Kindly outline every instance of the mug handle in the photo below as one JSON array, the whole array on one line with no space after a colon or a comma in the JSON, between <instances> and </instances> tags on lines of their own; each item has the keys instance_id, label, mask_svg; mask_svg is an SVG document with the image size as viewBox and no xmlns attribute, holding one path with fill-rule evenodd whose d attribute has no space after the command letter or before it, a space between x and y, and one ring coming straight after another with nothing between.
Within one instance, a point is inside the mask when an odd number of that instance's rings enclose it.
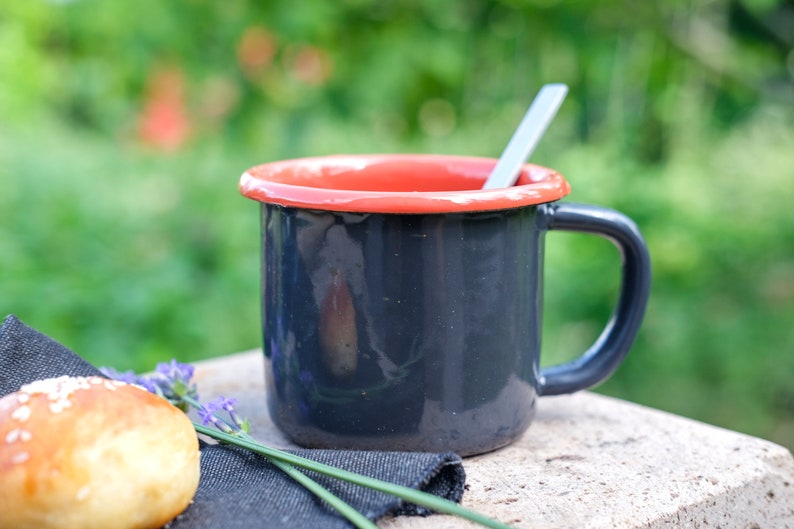
<instances>
[{"instance_id":1,"label":"mug handle","mask_svg":"<svg viewBox=\"0 0 794 529\"><path fill-rule=\"evenodd\" d=\"M638 332L649 297L651 278L650 256L645 242L635 223L626 216L614 210L590 205L570 203L551 203L538 206L540 229L546 231L558 230L593 234L610 240L620 251L622 259L622 274L619 298L615 310L606 326L596 341L584 354L573 361L541 369L538 378L538 394L542 396L565 394L588 388L604 380L615 371L628 352Z\"/></svg>"}]
</instances>

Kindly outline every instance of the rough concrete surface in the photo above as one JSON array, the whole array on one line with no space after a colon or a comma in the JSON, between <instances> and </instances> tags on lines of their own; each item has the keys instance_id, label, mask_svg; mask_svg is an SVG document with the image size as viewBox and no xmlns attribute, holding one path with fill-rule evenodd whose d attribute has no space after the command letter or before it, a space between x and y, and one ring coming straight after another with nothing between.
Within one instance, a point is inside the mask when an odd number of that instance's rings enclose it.
<instances>
[{"instance_id":1,"label":"rough concrete surface","mask_svg":"<svg viewBox=\"0 0 794 529\"><path fill-rule=\"evenodd\" d=\"M563 529L631 528L794 529L794 459L788 450L774 443L586 391L572 395L540 398L537 417L526 433L512 445L494 452L465 459L467 488L462 505L519 528ZM252 421L254 437L274 447L293 447L270 421L265 403L262 352L252 351L197 363L197 378L203 399L221 395L238 397L240 411ZM444 529L480 527L455 517L436 515L427 518L405 517L379 520L382 529Z\"/></svg>"}]
</instances>

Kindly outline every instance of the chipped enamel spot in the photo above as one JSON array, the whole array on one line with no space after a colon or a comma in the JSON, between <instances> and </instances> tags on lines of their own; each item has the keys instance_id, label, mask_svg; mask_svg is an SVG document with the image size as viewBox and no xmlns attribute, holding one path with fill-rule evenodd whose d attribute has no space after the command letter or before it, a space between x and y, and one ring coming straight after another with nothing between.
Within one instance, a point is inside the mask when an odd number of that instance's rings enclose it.
<instances>
[{"instance_id":1,"label":"chipped enamel spot","mask_svg":"<svg viewBox=\"0 0 794 529\"><path fill-rule=\"evenodd\" d=\"M76 500L79 501L83 501L88 498L91 492L91 490L89 486L84 486L80 488L76 494Z\"/></svg>"},{"instance_id":2,"label":"chipped enamel spot","mask_svg":"<svg viewBox=\"0 0 794 529\"><path fill-rule=\"evenodd\" d=\"M20 464L24 463L29 460L30 456L27 452L18 452L11 457L11 462L15 464Z\"/></svg>"},{"instance_id":3,"label":"chipped enamel spot","mask_svg":"<svg viewBox=\"0 0 794 529\"><path fill-rule=\"evenodd\" d=\"M20 393L18 396L18 403L23 404L27 403L30 399L30 395L26 393Z\"/></svg>"}]
</instances>

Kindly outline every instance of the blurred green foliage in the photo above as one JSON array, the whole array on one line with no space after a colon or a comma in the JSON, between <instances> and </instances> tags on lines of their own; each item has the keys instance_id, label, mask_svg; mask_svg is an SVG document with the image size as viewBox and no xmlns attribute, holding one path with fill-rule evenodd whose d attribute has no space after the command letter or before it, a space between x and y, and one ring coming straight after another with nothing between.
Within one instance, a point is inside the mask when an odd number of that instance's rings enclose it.
<instances>
[{"instance_id":1,"label":"blurred green foliage","mask_svg":"<svg viewBox=\"0 0 794 529\"><path fill-rule=\"evenodd\" d=\"M641 335L626 362L599 391L771 439L794 448L794 140L794 2L782 0L632 2L627 0L339 1L212 2L207 0L104 2L97 0L33 0L0 3L0 308L66 344L96 364L144 370L165 359L195 360L259 346L259 260L258 207L236 193L237 178L247 167L270 160L342 152L437 152L497 157L542 82L567 82L571 94L532 160L561 170L572 184L571 200L617 208L636 220L648 240L654 264L653 294ZM609 316L617 292L619 256L609 243L584 236L552 233L548 236L544 352L546 365L578 355L595 338Z\"/></svg>"}]
</instances>

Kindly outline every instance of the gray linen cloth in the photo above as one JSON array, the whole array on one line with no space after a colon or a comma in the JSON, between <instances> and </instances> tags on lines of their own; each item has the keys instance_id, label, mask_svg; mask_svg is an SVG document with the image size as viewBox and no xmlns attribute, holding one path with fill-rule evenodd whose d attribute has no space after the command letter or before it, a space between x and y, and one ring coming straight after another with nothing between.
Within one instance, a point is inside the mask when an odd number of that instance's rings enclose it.
<instances>
[{"instance_id":1,"label":"gray linen cloth","mask_svg":"<svg viewBox=\"0 0 794 529\"><path fill-rule=\"evenodd\" d=\"M182 515L168 525L168 529L303 528L320 528L339 529L353 527L349 522L261 457L236 447L202 444L200 484L194 501ZM464 490L465 476L460 457L451 453L443 454L320 450L304 449L290 452L310 459L376 478L425 491L456 502L460 501ZM13 315L6 317L0 329L0 397L15 391L22 385L40 379L64 375L82 376L101 375L99 370L56 341L29 327ZM317 480L373 521L386 515L428 515L428 510L387 495L334 479L312 474Z\"/></svg>"}]
</instances>

